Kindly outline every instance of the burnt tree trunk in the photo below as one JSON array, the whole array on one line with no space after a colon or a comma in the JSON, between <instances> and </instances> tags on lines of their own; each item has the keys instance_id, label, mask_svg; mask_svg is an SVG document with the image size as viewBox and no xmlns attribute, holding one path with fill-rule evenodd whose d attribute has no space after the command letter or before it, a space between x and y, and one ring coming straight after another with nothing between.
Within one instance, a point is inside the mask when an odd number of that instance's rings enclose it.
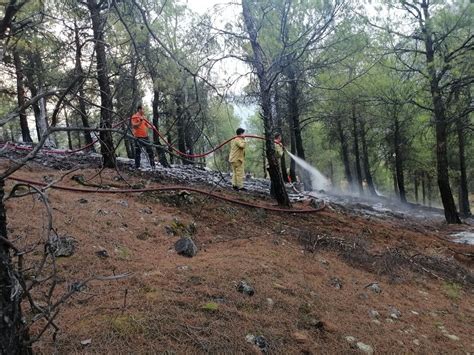
<instances>
[{"instance_id":1,"label":"burnt tree trunk","mask_svg":"<svg viewBox=\"0 0 474 355\"><path fill-rule=\"evenodd\" d=\"M184 96L181 90L178 90L175 95L176 111L177 128L178 142L178 148L180 152L186 153L186 144L185 133L186 135L185 128L186 124L185 119L185 113L183 108L185 105L184 100ZM190 164L188 159L182 158L182 164Z\"/></svg>"},{"instance_id":2,"label":"burnt tree trunk","mask_svg":"<svg viewBox=\"0 0 474 355\"><path fill-rule=\"evenodd\" d=\"M153 94L152 108L153 116L153 123L155 127L159 130L159 111L158 107L159 103L159 91L156 89L154 89ZM162 148L157 148L157 152L159 159L160 164L164 167L170 167L170 165L167 160L165 152L165 148L164 147ZM161 145L160 138L157 132L153 131L153 135L154 143L157 145Z\"/></svg>"},{"instance_id":3,"label":"burnt tree trunk","mask_svg":"<svg viewBox=\"0 0 474 355\"><path fill-rule=\"evenodd\" d=\"M404 179L403 163L404 159L402 146L402 142L400 128L400 124L397 116L395 112L394 117L394 141L395 163L395 170L397 185L398 196L399 196L401 202L405 203L407 202L406 197L406 193Z\"/></svg>"},{"instance_id":4,"label":"burnt tree trunk","mask_svg":"<svg viewBox=\"0 0 474 355\"><path fill-rule=\"evenodd\" d=\"M351 191L353 188L353 179L350 167L349 154L347 142L344 132L341 120L342 119L338 116L336 119L338 137L340 142L341 148L341 156L343 161L345 176L348 183L348 186Z\"/></svg>"},{"instance_id":5,"label":"burnt tree trunk","mask_svg":"<svg viewBox=\"0 0 474 355\"><path fill-rule=\"evenodd\" d=\"M97 79L100 91L101 103L101 113L100 128L112 129L112 110L113 112L112 97L108 74L107 62L105 48L104 30L106 19L102 16L100 6L96 0L87 0L88 8L91 14L92 26L94 37L96 54L97 70ZM111 168L116 168L116 159L114 149L112 133L109 131L101 131L99 134L102 158L104 167Z\"/></svg>"},{"instance_id":6,"label":"burnt tree trunk","mask_svg":"<svg viewBox=\"0 0 474 355\"><path fill-rule=\"evenodd\" d=\"M293 131L296 154L294 154L305 161L305 154L302 137L300 118L299 101L300 95L301 97L300 89L298 85L298 81L294 67L290 65L287 70L287 74L289 82L289 89L288 110L290 118L290 122L293 126ZM306 170L302 169L301 174L302 181L306 190L312 190L311 176Z\"/></svg>"},{"instance_id":7,"label":"burnt tree trunk","mask_svg":"<svg viewBox=\"0 0 474 355\"><path fill-rule=\"evenodd\" d=\"M422 201L423 205L426 205L426 188L425 183L426 185L425 179L426 181L425 175L426 175L424 171L422 171L421 174L421 179L422 197Z\"/></svg>"},{"instance_id":8,"label":"burnt tree trunk","mask_svg":"<svg viewBox=\"0 0 474 355\"><path fill-rule=\"evenodd\" d=\"M20 355L27 354L32 354L31 347L26 345L29 339L28 333L28 329L23 326L21 303L22 292L18 290L19 284L16 278L13 264L11 259L9 246L0 240L0 354L16 354ZM4 180L0 178L0 234L3 238L8 239L7 232L7 228L6 211L4 203Z\"/></svg>"},{"instance_id":9,"label":"burnt tree trunk","mask_svg":"<svg viewBox=\"0 0 474 355\"><path fill-rule=\"evenodd\" d=\"M363 158L364 174L367 182L367 186L371 196L377 196L374 185L371 171L368 151L368 147L366 139L365 122L363 118L359 118L360 132L362 147Z\"/></svg>"},{"instance_id":10,"label":"burnt tree trunk","mask_svg":"<svg viewBox=\"0 0 474 355\"><path fill-rule=\"evenodd\" d=\"M23 82L24 80L23 68L20 56L16 48L13 52L13 59L15 67L16 75L17 92L17 96L18 108L24 105L26 101L25 96L25 90ZM32 140L29 129L28 125L26 111L23 109L19 111L20 124L23 142L32 142Z\"/></svg>"},{"instance_id":11,"label":"burnt tree trunk","mask_svg":"<svg viewBox=\"0 0 474 355\"><path fill-rule=\"evenodd\" d=\"M397 197L400 197L399 189L397 179L396 169L394 167L393 173L392 171L393 186L394 192Z\"/></svg>"},{"instance_id":12,"label":"burnt tree trunk","mask_svg":"<svg viewBox=\"0 0 474 355\"><path fill-rule=\"evenodd\" d=\"M38 96L38 91L35 84L34 75L35 69L34 65L31 59L29 65L25 69L26 84L30 92L32 97ZM33 109L33 111L35 118L35 123L38 140L39 140L41 136L41 132L40 128L38 124L41 114L40 106L38 102L36 102L31 105Z\"/></svg>"},{"instance_id":13,"label":"burnt tree trunk","mask_svg":"<svg viewBox=\"0 0 474 355\"><path fill-rule=\"evenodd\" d=\"M184 131L184 136L187 154L194 154L194 141L193 137L192 120L188 111L186 111L185 118L186 116ZM186 159L191 160L190 165L194 159L195 158L188 158Z\"/></svg>"},{"instance_id":14,"label":"burnt tree trunk","mask_svg":"<svg viewBox=\"0 0 474 355\"><path fill-rule=\"evenodd\" d=\"M459 212L462 217L467 217L471 215L469 200L468 184L467 179L466 167L465 148L465 132L463 123L461 119L457 119L456 122L456 128L458 140L458 153L460 173L459 186Z\"/></svg>"},{"instance_id":15,"label":"burnt tree trunk","mask_svg":"<svg viewBox=\"0 0 474 355\"><path fill-rule=\"evenodd\" d=\"M274 145L272 134L273 130L272 124L271 101L271 89L272 81L270 78L273 76L268 71L264 64L265 63L264 52L257 39L257 28L250 8L251 4L250 0L243 0L242 3L243 16L246 29L249 36L253 54L252 63L256 71L259 83L260 94L260 102L264 127L266 154L269 166L269 171L271 183L274 188L275 197L279 205L284 206L290 206L290 201L287 192L285 188L280 168L275 154Z\"/></svg>"},{"instance_id":16,"label":"burnt tree trunk","mask_svg":"<svg viewBox=\"0 0 474 355\"><path fill-rule=\"evenodd\" d=\"M352 103L351 111L352 127L353 139L354 149L355 163L358 191L359 189L359 194L363 194L362 170L361 167L360 156L358 128L356 110L355 103Z\"/></svg>"},{"instance_id":17,"label":"burnt tree trunk","mask_svg":"<svg viewBox=\"0 0 474 355\"><path fill-rule=\"evenodd\" d=\"M289 124L290 140L290 150L291 154L296 155L296 142L294 128L294 126L291 115L288 115ZM296 164L294 160L290 158L290 174L289 176L292 181L295 182L297 181L296 174Z\"/></svg>"},{"instance_id":18,"label":"burnt tree trunk","mask_svg":"<svg viewBox=\"0 0 474 355\"><path fill-rule=\"evenodd\" d=\"M428 206L431 207L432 205L433 192L432 189L432 177L429 175L427 175L427 183L428 201Z\"/></svg>"},{"instance_id":19,"label":"burnt tree trunk","mask_svg":"<svg viewBox=\"0 0 474 355\"><path fill-rule=\"evenodd\" d=\"M277 132L281 134L283 139L283 127L282 112L282 108L280 90L278 83L276 83L274 91L275 113L275 127ZM289 179L287 171L286 164L285 153L281 158L279 163L280 163L281 170L284 183L285 182L289 182ZM282 143L283 145L283 140Z\"/></svg>"},{"instance_id":20,"label":"burnt tree trunk","mask_svg":"<svg viewBox=\"0 0 474 355\"><path fill-rule=\"evenodd\" d=\"M167 138L168 144L171 144L172 142L172 140L171 133L168 133ZM174 155L170 154L170 164L174 164L175 160Z\"/></svg>"},{"instance_id":21,"label":"burnt tree trunk","mask_svg":"<svg viewBox=\"0 0 474 355\"><path fill-rule=\"evenodd\" d=\"M418 205L419 199L419 176L417 172L415 172L414 177L413 183L414 183L415 201Z\"/></svg>"},{"instance_id":22,"label":"burnt tree trunk","mask_svg":"<svg viewBox=\"0 0 474 355\"><path fill-rule=\"evenodd\" d=\"M448 167L447 140L448 136L446 114L445 106L441 94L441 90L439 84L440 78L436 69L435 62L435 56L432 30L430 24L429 1L422 0L421 5L425 19L425 23L422 28L422 32L424 37L426 64L430 82L430 90L434 112L436 136L437 175L437 180L441 198L444 209L445 218L448 223L461 223L457 211L449 181Z\"/></svg>"},{"instance_id":23,"label":"burnt tree trunk","mask_svg":"<svg viewBox=\"0 0 474 355\"><path fill-rule=\"evenodd\" d=\"M66 132L67 135L68 147L71 151L73 148L71 134L70 130ZM70 127L68 116L66 111L65 116L65 123L67 128Z\"/></svg>"}]
</instances>

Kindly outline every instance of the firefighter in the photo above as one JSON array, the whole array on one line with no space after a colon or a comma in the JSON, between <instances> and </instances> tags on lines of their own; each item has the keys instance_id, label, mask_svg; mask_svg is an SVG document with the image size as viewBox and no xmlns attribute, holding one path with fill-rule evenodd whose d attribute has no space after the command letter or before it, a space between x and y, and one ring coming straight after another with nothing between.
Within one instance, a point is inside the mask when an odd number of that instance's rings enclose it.
<instances>
[{"instance_id":1,"label":"firefighter","mask_svg":"<svg viewBox=\"0 0 474 355\"><path fill-rule=\"evenodd\" d=\"M135 167L137 170L140 166L141 154L141 149L144 148L147 152L152 169L156 168L155 167L154 154L149 140L148 133L148 128L152 127L151 125L144 115L144 110L140 104L137 108L137 112L131 117L131 122L132 132L135 138Z\"/></svg>"},{"instance_id":2,"label":"firefighter","mask_svg":"<svg viewBox=\"0 0 474 355\"><path fill-rule=\"evenodd\" d=\"M281 158L283 157L284 153L284 148L281 142L282 138L281 134L280 133L276 133L274 137L274 144L275 154L278 164L280 170L281 168ZM274 199L275 195L275 190L272 182L271 183L270 190L270 194Z\"/></svg>"},{"instance_id":3,"label":"firefighter","mask_svg":"<svg viewBox=\"0 0 474 355\"><path fill-rule=\"evenodd\" d=\"M232 185L233 189L238 190L244 190L244 173L245 151L245 138L242 136L245 131L243 128L239 128L235 131L237 136L231 141L231 145L229 157L229 161L232 167Z\"/></svg>"},{"instance_id":4,"label":"firefighter","mask_svg":"<svg viewBox=\"0 0 474 355\"><path fill-rule=\"evenodd\" d=\"M281 142L282 141L282 137L280 133L276 133L274 137L274 141L275 151L276 156L279 163L281 162L281 158L283 157L284 153L284 148Z\"/></svg>"}]
</instances>

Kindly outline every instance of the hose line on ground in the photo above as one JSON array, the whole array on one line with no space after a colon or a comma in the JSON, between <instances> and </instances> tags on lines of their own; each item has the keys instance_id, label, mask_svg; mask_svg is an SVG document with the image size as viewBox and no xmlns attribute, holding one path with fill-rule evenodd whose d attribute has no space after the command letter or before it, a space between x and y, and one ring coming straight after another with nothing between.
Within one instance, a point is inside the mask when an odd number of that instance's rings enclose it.
<instances>
[{"instance_id":1,"label":"hose line on ground","mask_svg":"<svg viewBox=\"0 0 474 355\"><path fill-rule=\"evenodd\" d=\"M323 202L322 206L318 208L295 209L287 208L282 208L271 206L264 206L223 196L209 191L188 186L179 185L156 187L151 188L131 189L100 190L87 189L72 187L53 185L48 186L48 184L41 182L10 176L8 179L37 186L47 186L49 188L74 192L85 193L98 193L107 194L130 193L137 193L163 191L171 191L182 190L195 192L213 197L213 198L240 205L253 208L257 208L270 211L301 214L302 213L313 213L322 211L327 205Z\"/></svg>"}]
</instances>

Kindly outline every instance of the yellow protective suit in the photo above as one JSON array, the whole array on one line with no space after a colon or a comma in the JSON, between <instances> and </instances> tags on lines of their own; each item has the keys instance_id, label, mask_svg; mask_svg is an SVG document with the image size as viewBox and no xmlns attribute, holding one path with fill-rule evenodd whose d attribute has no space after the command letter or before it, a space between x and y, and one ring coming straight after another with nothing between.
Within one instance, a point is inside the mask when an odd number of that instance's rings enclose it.
<instances>
[{"instance_id":1,"label":"yellow protective suit","mask_svg":"<svg viewBox=\"0 0 474 355\"><path fill-rule=\"evenodd\" d=\"M231 147L229 157L229 161L232 167L232 183L233 187L243 188L244 174L245 149L246 142L243 137L238 137L233 139L231 143Z\"/></svg>"},{"instance_id":2,"label":"yellow protective suit","mask_svg":"<svg viewBox=\"0 0 474 355\"><path fill-rule=\"evenodd\" d=\"M276 156L278 160L279 163L284 154L284 150L282 145L275 142L274 147L275 145L275 150Z\"/></svg>"}]
</instances>

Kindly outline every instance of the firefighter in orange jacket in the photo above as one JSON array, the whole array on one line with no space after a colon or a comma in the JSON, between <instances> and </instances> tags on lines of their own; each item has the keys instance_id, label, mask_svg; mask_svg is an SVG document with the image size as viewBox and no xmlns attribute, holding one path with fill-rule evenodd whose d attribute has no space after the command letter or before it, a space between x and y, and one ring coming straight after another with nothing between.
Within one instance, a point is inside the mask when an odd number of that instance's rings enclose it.
<instances>
[{"instance_id":1,"label":"firefighter in orange jacket","mask_svg":"<svg viewBox=\"0 0 474 355\"><path fill-rule=\"evenodd\" d=\"M243 187L244 175L245 149L245 138L242 136L245 131L243 128L238 128L236 131L237 136L231 142L231 147L229 157L229 161L232 167L232 187L237 190L241 190L245 188Z\"/></svg>"},{"instance_id":2,"label":"firefighter in orange jacket","mask_svg":"<svg viewBox=\"0 0 474 355\"><path fill-rule=\"evenodd\" d=\"M155 167L154 154L149 140L148 133L148 128L152 126L145 117L143 108L140 104L137 108L137 112L131 117L131 122L132 132L135 138L135 167L137 170L140 166L141 154L141 149L144 148L148 155L151 167L153 168Z\"/></svg>"}]
</instances>

